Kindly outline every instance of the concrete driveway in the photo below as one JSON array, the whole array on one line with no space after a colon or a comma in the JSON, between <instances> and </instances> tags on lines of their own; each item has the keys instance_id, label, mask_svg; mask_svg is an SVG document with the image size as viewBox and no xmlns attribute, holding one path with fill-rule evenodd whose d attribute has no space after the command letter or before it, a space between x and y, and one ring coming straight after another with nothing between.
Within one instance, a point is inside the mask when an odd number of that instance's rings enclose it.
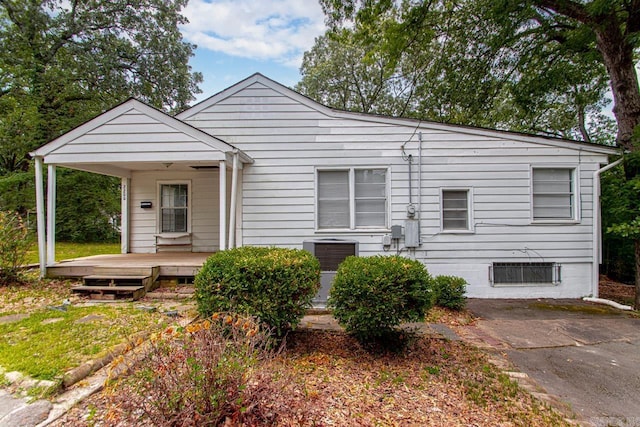
<instances>
[{"instance_id":1,"label":"concrete driveway","mask_svg":"<svg viewBox=\"0 0 640 427\"><path fill-rule=\"evenodd\" d=\"M556 396L569 405L584 425L600 426L640 426L640 320L627 313L606 306L587 303L577 300L482 300L470 299L467 306L479 320L474 326L467 327L465 332L505 355L519 370L535 380L548 393Z\"/></svg>"}]
</instances>

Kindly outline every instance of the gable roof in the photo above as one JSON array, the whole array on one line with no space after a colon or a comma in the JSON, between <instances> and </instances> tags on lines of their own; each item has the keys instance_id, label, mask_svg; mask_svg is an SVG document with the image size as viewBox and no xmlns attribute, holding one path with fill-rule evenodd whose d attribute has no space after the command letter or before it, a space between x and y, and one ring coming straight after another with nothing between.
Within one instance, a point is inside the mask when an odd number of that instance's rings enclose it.
<instances>
[{"instance_id":1,"label":"gable roof","mask_svg":"<svg viewBox=\"0 0 640 427\"><path fill-rule=\"evenodd\" d=\"M428 129L491 137L554 146L569 147L580 150L612 155L618 153L617 148L598 144L547 136L542 136L517 132L477 127L473 126L441 123L432 121L408 118L403 118L365 113L354 112L328 107L259 73L254 74L187 109L176 115L179 120L187 120L210 107L231 96L257 83L261 84L271 89L329 117L349 119L377 123L412 127L417 131L421 129Z\"/></svg>"},{"instance_id":2,"label":"gable roof","mask_svg":"<svg viewBox=\"0 0 640 427\"><path fill-rule=\"evenodd\" d=\"M241 161L245 163L251 163L252 159L232 145L167 114L138 100L132 98L124 102L77 127L30 153L31 157L43 157L47 163L55 163L74 162L70 154L79 154L70 147L77 145L86 145L89 141L89 134L99 134L99 128L105 126L111 126L111 139L106 136L102 138L102 143L106 145L113 144L132 144L139 141L135 134L129 130L133 124L139 128L145 125L149 127L148 133L158 134L165 133L167 141L173 138L181 143L192 142L188 147L184 147L184 151L220 153L227 154L239 152ZM93 151L94 158L93 163L114 161L107 155L98 158ZM132 123L132 116L136 116L137 125ZM158 141L147 141L156 145ZM146 133L141 131L138 135ZM96 141L90 141L96 145Z\"/></svg>"}]
</instances>

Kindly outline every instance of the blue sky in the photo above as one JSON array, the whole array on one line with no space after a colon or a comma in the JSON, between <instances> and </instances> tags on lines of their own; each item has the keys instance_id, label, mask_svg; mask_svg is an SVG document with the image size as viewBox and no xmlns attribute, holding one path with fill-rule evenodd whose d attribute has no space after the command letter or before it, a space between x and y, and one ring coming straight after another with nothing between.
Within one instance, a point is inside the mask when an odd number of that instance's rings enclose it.
<instances>
[{"instance_id":1,"label":"blue sky","mask_svg":"<svg viewBox=\"0 0 640 427\"><path fill-rule=\"evenodd\" d=\"M190 0L183 13L191 22L181 28L185 40L198 46L190 63L194 70L203 73L204 81L200 86L203 92L196 97L201 100L218 92L256 72L259 72L288 86L292 86L300 80L299 70L304 52L313 46L314 39L325 32L324 16L317 0Z\"/></svg>"}]
</instances>

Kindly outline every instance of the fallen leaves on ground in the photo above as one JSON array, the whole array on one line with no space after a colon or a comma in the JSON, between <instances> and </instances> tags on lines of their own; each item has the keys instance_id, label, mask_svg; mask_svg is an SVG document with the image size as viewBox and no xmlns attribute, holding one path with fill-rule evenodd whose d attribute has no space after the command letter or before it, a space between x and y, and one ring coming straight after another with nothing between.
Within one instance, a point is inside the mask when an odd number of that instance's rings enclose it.
<instances>
[{"instance_id":1,"label":"fallen leaves on ground","mask_svg":"<svg viewBox=\"0 0 640 427\"><path fill-rule=\"evenodd\" d=\"M60 280L43 280L41 281L33 281L21 284L0 287L0 315L16 313L24 313L28 314L50 306L59 306L64 299L73 297L71 290L71 282Z\"/></svg>"},{"instance_id":2,"label":"fallen leaves on ground","mask_svg":"<svg viewBox=\"0 0 640 427\"><path fill-rule=\"evenodd\" d=\"M263 405L263 412L276 414L275 425L358 426L547 426L566 425L561 416L543 405L520 389L494 366L489 363L484 353L463 343L427 337L418 338L409 351L402 354L373 354L366 351L349 336L338 332L301 330L288 335L286 349L269 364L270 374L287 380L278 382L278 388L257 404ZM125 426L142 425L140 420L131 420L117 407L109 405L115 400L109 394L104 392L90 398L53 425L104 426ZM119 393L117 386L111 393Z\"/></svg>"},{"instance_id":3,"label":"fallen leaves on ground","mask_svg":"<svg viewBox=\"0 0 640 427\"><path fill-rule=\"evenodd\" d=\"M622 283L616 282L610 279L605 276L601 276L599 284L599 296L602 298L612 300L624 304L633 305L635 293L635 287L631 285L627 285Z\"/></svg>"}]
</instances>

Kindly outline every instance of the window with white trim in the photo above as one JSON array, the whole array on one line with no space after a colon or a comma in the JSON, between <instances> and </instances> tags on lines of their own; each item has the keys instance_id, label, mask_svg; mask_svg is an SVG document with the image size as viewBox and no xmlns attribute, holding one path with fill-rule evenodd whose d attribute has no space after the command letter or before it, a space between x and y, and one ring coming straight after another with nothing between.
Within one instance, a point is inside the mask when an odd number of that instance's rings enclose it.
<instances>
[{"instance_id":1,"label":"window with white trim","mask_svg":"<svg viewBox=\"0 0 640 427\"><path fill-rule=\"evenodd\" d=\"M533 220L547 221L560 220L575 220L577 216L576 201L575 168L532 168L532 214Z\"/></svg>"},{"instance_id":2,"label":"window with white trim","mask_svg":"<svg viewBox=\"0 0 640 427\"><path fill-rule=\"evenodd\" d=\"M319 229L358 229L387 228L388 207L387 194L387 168L350 168L347 169L317 170L317 224Z\"/></svg>"},{"instance_id":3,"label":"window with white trim","mask_svg":"<svg viewBox=\"0 0 640 427\"><path fill-rule=\"evenodd\" d=\"M441 196L441 204L442 226L442 231L467 231L471 230L470 223L470 191L467 189L442 189Z\"/></svg>"},{"instance_id":4,"label":"window with white trim","mask_svg":"<svg viewBox=\"0 0 640 427\"><path fill-rule=\"evenodd\" d=\"M167 233L188 232L189 202L189 187L188 183L168 183L164 184L160 184L159 190L160 194L160 233Z\"/></svg>"}]
</instances>

